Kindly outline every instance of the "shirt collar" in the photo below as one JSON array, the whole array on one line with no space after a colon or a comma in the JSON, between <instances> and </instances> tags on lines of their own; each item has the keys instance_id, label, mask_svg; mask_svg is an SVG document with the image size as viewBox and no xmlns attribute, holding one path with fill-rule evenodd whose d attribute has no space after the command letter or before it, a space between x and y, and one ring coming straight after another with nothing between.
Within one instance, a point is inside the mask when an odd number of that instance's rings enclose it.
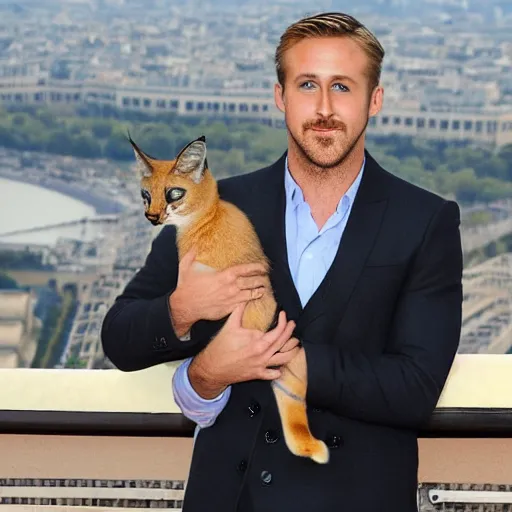
<instances>
[{"instance_id":1,"label":"shirt collar","mask_svg":"<svg viewBox=\"0 0 512 512\"><path fill-rule=\"evenodd\" d=\"M285 167L285 191L287 203L292 205L294 210L305 201L302 190L294 180L289 170L288 163L288 159L286 156ZM366 157L364 157L362 166L356 178L339 202L336 211L338 212L341 210L342 202L348 200L349 207L353 203L359 187L365 167Z\"/></svg>"}]
</instances>

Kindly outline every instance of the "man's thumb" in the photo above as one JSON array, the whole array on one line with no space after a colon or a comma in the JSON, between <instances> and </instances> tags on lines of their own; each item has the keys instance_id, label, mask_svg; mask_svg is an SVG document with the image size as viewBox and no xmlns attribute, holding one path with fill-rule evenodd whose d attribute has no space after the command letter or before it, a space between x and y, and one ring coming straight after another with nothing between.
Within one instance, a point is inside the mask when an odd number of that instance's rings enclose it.
<instances>
[{"instance_id":1,"label":"man's thumb","mask_svg":"<svg viewBox=\"0 0 512 512\"><path fill-rule=\"evenodd\" d=\"M182 268L189 268L192 264L194 261L196 255L194 249L190 249L182 258L180 263Z\"/></svg>"},{"instance_id":2,"label":"man's thumb","mask_svg":"<svg viewBox=\"0 0 512 512\"><path fill-rule=\"evenodd\" d=\"M246 305L246 301L242 303L237 305L230 315L228 320L227 322L232 326L237 327L241 327L242 325L242 320Z\"/></svg>"}]
</instances>

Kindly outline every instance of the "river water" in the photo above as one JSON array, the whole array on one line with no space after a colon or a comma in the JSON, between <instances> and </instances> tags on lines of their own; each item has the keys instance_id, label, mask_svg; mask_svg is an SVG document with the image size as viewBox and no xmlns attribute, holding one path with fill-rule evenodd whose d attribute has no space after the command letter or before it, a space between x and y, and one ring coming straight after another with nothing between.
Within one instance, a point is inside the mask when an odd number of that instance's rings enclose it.
<instances>
[{"instance_id":1,"label":"river water","mask_svg":"<svg viewBox=\"0 0 512 512\"><path fill-rule=\"evenodd\" d=\"M66 221L76 220L96 215L95 208L86 203L61 193L31 184L15 181L0 177L0 242L23 243L53 245L60 236L84 239L90 238L90 230L84 232L82 226L61 227L43 231L7 236L1 236L5 233L17 230L50 225Z\"/></svg>"}]
</instances>

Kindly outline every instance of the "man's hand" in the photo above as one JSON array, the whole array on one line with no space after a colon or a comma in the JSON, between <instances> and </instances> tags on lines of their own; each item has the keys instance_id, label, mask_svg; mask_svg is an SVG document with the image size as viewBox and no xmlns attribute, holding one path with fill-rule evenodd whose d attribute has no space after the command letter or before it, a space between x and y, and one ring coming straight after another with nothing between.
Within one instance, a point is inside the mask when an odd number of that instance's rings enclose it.
<instances>
[{"instance_id":1,"label":"man's hand","mask_svg":"<svg viewBox=\"0 0 512 512\"><path fill-rule=\"evenodd\" d=\"M214 398L224 391L229 385L240 382L258 379L267 380L273 380L281 377L281 371L275 368L286 364L295 357L300 349L298 339L290 338L295 327L295 322L286 320L285 312L280 312L277 326L267 333L242 327L242 320L245 307L245 303L236 307L231 314L223 327L202 352L197 355L191 363L188 370L190 383L201 398L210 399Z\"/></svg>"},{"instance_id":2,"label":"man's hand","mask_svg":"<svg viewBox=\"0 0 512 512\"><path fill-rule=\"evenodd\" d=\"M177 287L169 299L173 324L178 337L182 336L188 332L193 324L199 320L219 320L232 313L236 306L242 303L262 297L265 291L270 285L264 266L258 263L254 263L238 265L219 272L193 269L194 254L190 252L184 256L179 265L179 271Z\"/></svg>"}]
</instances>

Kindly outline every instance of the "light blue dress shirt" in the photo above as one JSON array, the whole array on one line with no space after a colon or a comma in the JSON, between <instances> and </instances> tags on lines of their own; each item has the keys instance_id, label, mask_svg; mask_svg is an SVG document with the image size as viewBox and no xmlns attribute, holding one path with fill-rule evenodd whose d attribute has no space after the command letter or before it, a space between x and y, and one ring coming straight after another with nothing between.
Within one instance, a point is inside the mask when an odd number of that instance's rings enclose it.
<instances>
[{"instance_id":1,"label":"light blue dress shirt","mask_svg":"<svg viewBox=\"0 0 512 512\"><path fill-rule=\"evenodd\" d=\"M365 160L360 171L351 186L340 200L336 210L319 231L310 211L310 207L304 199L302 191L290 174L286 159L285 172L285 194L286 198L285 223L289 268L303 307L308 301L322 281L333 261L346 225L364 172ZM187 371L192 358L188 358L181 363L173 377L173 393L176 403L184 415L197 424L194 439L199 429L211 426L230 398L231 386L217 397L210 400L203 399L195 392L190 383Z\"/></svg>"}]
</instances>

